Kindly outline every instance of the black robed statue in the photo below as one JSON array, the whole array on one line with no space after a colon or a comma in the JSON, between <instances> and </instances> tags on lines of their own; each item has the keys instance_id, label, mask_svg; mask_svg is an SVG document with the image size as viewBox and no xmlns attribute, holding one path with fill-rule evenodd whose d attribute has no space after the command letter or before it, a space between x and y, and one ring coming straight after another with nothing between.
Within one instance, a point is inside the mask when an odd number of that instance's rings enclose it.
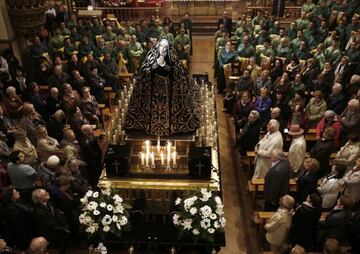
<instances>
[{"instance_id":1,"label":"black robed statue","mask_svg":"<svg viewBox=\"0 0 360 254\"><path fill-rule=\"evenodd\" d=\"M147 55L140 70L140 79L136 82L131 100L129 105L125 123L125 128L128 132L135 131L144 132L149 135L162 136L167 136L175 134L182 134L194 132L199 127L198 106L199 90L198 85L194 82L189 82L187 74L181 63L178 59L175 49L169 44L168 40L163 38L157 43L156 47L150 50Z\"/></svg>"}]
</instances>

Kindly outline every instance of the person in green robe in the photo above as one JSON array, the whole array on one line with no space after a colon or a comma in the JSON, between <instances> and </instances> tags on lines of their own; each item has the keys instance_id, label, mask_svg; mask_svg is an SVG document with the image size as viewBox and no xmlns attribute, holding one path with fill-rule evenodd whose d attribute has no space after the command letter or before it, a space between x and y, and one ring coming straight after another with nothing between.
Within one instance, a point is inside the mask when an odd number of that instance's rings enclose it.
<instances>
[{"instance_id":1,"label":"person in green robe","mask_svg":"<svg viewBox=\"0 0 360 254\"><path fill-rule=\"evenodd\" d=\"M268 57L272 59L275 57L275 52L273 48L271 46L271 42L270 38L268 38L264 40L263 48L259 50L256 54L256 63L260 66L261 66L262 58L264 57Z\"/></svg>"},{"instance_id":2,"label":"person in green robe","mask_svg":"<svg viewBox=\"0 0 360 254\"><path fill-rule=\"evenodd\" d=\"M302 5L302 9L300 9L308 14L313 14L311 13L315 10L316 6L313 2L313 0L308 0Z\"/></svg>"},{"instance_id":3,"label":"person in green robe","mask_svg":"<svg viewBox=\"0 0 360 254\"><path fill-rule=\"evenodd\" d=\"M289 46L288 45L288 40L285 38L281 38L280 41L280 43L276 49L276 57L285 58L289 58L291 55L291 50Z\"/></svg>"},{"instance_id":4,"label":"person in green robe","mask_svg":"<svg viewBox=\"0 0 360 254\"><path fill-rule=\"evenodd\" d=\"M106 28L106 32L102 35L102 38L106 41L104 42L114 41L116 38L116 34L112 32L112 30L111 26L107 26Z\"/></svg>"},{"instance_id":5,"label":"person in green robe","mask_svg":"<svg viewBox=\"0 0 360 254\"><path fill-rule=\"evenodd\" d=\"M92 20L92 24L91 31L93 36L96 37L98 35L102 35L105 31L105 30L102 24L101 25L98 18L93 18Z\"/></svg>"},{"instance_id":6,"label":"person in green robe","mask_svg":"<svg viewBox=\"0 0 360 254\"><path fill-rule=\"evenodd\" d=\"M71 38L66 38L64 41L64 54L66 58L66 59L70 59L71 55L76 54L78 53L76 45L72 44L71 40L69 39Z\"/></svg>"},{"instance_id":7,"label":"person in green robe","mask_svg":"<svg viewBox=\"0 0 360 254\"><path fill-rule=\"evenodd\" d=\"M318 7L317 5L313 12L313 17L319 17L321 16L323 20L328 20L329 16L330 18L331 11L327 4L326 0L320 0L319 3Z\"/></svg>"},{"instance_id":8,"label":"person in green robe","mask_svg":"<svg viewBox=\"0 0 360 254\"><path fill-rule=\"evenodd\" d=\"M341 52L338 45L338 41L335 39L334 39L332 44L333 45L327 48L326 49L324 53L325 61L330 61L333 65L333 66L337 65L340 60L341 54Z\"/></svg>"},{"instance_id":9,"label":"person in green robe","mask_svg":"<svg viewBox=\"0 0 360 254\"><path fill-rule=\"evenodd\" d=\"M218 38L216 41L215 48L217 53L221 52L220 51L220 49L224 48L226 43L229 41L230 41L227 30L222 33L222 37Z\"/></svg>"},{"instance_id":10,"label":"person in green robe","mask_svg":"<svg viewBox=\"0 0 360 254\"><path fill-rule=\"evenodd\" d=\"M97 47L95 49L94 53L94 57L98 59L103 59L103 57L104 57L106 53L111 53L109 48L107 46L106 48L105 40L102 38L101 37L98 41Z\"/></svg>"},{"instance_id":11,"label":"person in green robe","mask_svg":"<svg viewBox=\"0 0 360 254\"><path fill-rule=\"evenodd\" d=\"M129 42L130 40L130 35L126 34L125 31L124 27L120 27L119 30L119 34L116 38L116 41L122 40L123 41Z\"/></svg>"},{"instance_id":12,"label":"person in green robe","mask_svg":"<svg viewBox=\"0 0 360 254\"><path fill-rule=\"evenodd\" d=\"M289 84L291 85L289 97L287 98L291 99L294 98L296 92L300 91L305 91L306 89L305 85L302 82L302 77L299 73L295 75L295 79Z\"/></svg>"},{"instance_id":13,"label":"person in green robe","mask_svg":"<svg viewBox=\"0 0 360 254\"><path fill-rule=\"evenodd\" d=\"M137 41L143 45L141 46L146 46L146 35L142 30L140 24L137 24L135 28L136 30L135 34L137 38Z\"/></svg>"},{"instance_id":14,"label":"person in green robe","mask_svg":"<svg viewBox=\"0 0 360 254\"><path fill-rule=\"evenodd\" d=\"M292 22L290 23L290 27L287 31L287 36L289 37L290 41L291 41L297 37L297 31L298 31L296 26L296 22Z\"/></svg>"},{"instance_id":15,"label":"person in green robe","mask_svg":"<svg viewBox=\"0 0 360 254\"><path fill-rule=\"evenodd\" d=\"M119 41L117 41L116 45L113 49L111 55L112 58L118 62L120 54L122 54L122 56L127 63L128 63L129 58L128 53L126 46L126 42L121 40Z\"/></svg>"},{"instance_id":16,"label":"person in green robe","mask_svg":"<svg viewBox=\"0 0 360 254\"><path fill-rule=\"evenodd\" d=\"M125 30L126 34L131 35L129 36L134 35L135 35L136 30L135 29L132 25L130 20L127 20L125 24Z\"/></svg>"},{"instance_id":17,"label":"person in green robe","mask_svg":"<svg viewBox=\"0 0 360 254\"><path fill-rule=\"evenodd\" d=\"M320 26L317 30L317 33L315 37L315 40L317 44L324 42L324 41L328 35L329 32L326 21L321 21Z\"/></svg>"},{"instance_id":18,"label":"person in green robe","mask_svg":"<svg viewBox=\"0 0 360 254\"><path fill-rule=\"evenodd\" d=\"M141 45L137 40L137 39L136 35L133 35L132 34L130 43L127 46L127 50L129 58L128 67L129 65L129 72L135 73L138 69L140 66L140 59L143 53L143 49Z\"/></svg>"},{"instance_id":19,"label":"person in green robe","mask_svg":"<svg viewBox=\"0 0 360 254\"><path fill-rule=\"evenodd\" d=\"M226 27L222 24L219 25L219 31L218 29L215 33L215 43L216 41L216 40L222 36L222 33L226 31L225 28Z\"/></svg>"},{"instance_id":20,"label":"person in green robe","mask_svg":"<svg viewBox=\"0 0 360 254\"><path fill-rule=\"evenodd\" d=\"M269 32L270 34L274 34L279 35L280 29L280 23L279 21L275 21L274 24L275 25L271 28L270 28Z\"/></svg>"},{"instance_id":21,"label":"person in green robe","mask_svg":"<svg viewBox=\"0 0 360 254\"><path fill-rule=\"evenodd\" d=\"M359 15L356 15L356 14L352 16L352 20L351 23L346 26L347 36L347 41L349 40L353 32L355 32L359 29L360 29Z\"/></svg>"},{"instance_id":22,"label":"person in green robe","mask_svg":"<svg viewBox=\"0 0 360 254\"><path fill-rule=\"evenodd\" d=\"M298 58L296 59L303 60L308 60L306 59L310 58L310 53L308 49L305 41L303 40L302 42L301 40L300 47L295 50L294 55Z\"/></svg>"},{"instance_id":23,"label":"person in green robe","mask_svg":"<svg viewBox=\"0 0 360 254\"><path fill-rule=\"evenodd\" d=\"M237 52L240 58L241 57L250 58L250 57L255 56L255 49L253 45L248 41L250 41L249 36L244 36L242 41L237 48Z\"/></svg>"},{"instance_id":24,"label":"person in green robe","mask_svg":"<svg viewBox=\"0 0 360 254\"><path fill-rule=\"evenodd\" d=\"M55 29L53 37L52 36L49 42L49 50L52 56L56 55L57 54L63 49L64 45L64 38L60 33L60 29L59 28Z\"/></svg>"},{"instance_id":25,"label":"person in green robe","mask_svg":"<svg viewBox=\"0 0 360 254\"><path fill-rule=\"evenodd\" d=\"M30 54L32 58L36 61L40 61L40 59L42 59L44 54L48 53L48 46L47 48L46 44L42 43L39 37L40 36L35 36L33 40L33 43L31 47L30 48Z\"/></svg>"},{"instance_id":26,"label":"person in green robe","mask_svg":"<svg viewBox=\"0 0 360 254\"><path fill-rule=\"evenodd\" d=\"M71 28L71 32L69 37L72 43L79 42L81 41L81 36L77 31L77 27L75 26Z\"/></svg>"},{"instance_id":27,"label":"person in green robe","mask_svg":"<svg viewBox=\"0 0 360 254\"><path fill-rule=\"evenodd\" d=\"M226 87L226 79L224 71L224 65L228 64L236 60L237 54L232 50L231 49L231 42L227 41L225 45L220 51L218 55L217 68L216 67L217 73L218 89L220 93L222 93Z\"/></svg>"},{"instance_id":28,"label":"person in green robe","mask_svg":"<svg viewBox=\"0 0 360 254\"><path fill-rule=\"evenodd\" d=\"M160 19L156 19L155 22L155 30L156 30L158 34L162 34L161 33L163 30L163 28L161 24L161 20ZM184 28L186 32L186 28L184 26Z\"/></svg>"},{"instance_id":29,"label":"person in green robe","mask_svg":"<svg viewBox=\"0 0 360 254\"><path fill-rule=\"evenodd\" d=\"M60 34L64 36L69 36L71 34L70 30L66 27L64 22L61 22L59 27L60 29Z\"/></svg>"},{"instance_id":30,"label":"person in green robe","mask_svg":"<svg viewBox=\"0 0 360 254\"><path fill-rule=\"evenodd\" d=\"M296 21L297 28L298 30L302 30L306 29L307 26L310 21L307 16L307 13L304 11L301 12L301 17L297 19L296 19L295 23Z\"/></svg>"},{"instance_id":31,"label":"person in green robe","mask_svg":"<svg viewBox=\"0 0 360 254\"><path fill-rule=\"evenodd\" d=\"M317 44L315 39L316 33L317 35L317 30L316 30L313 22L310 22L308 25L307 29L304 32L304 37L308 46L309 49L311 50L316 48Z\"/></svg>"},{"instance_id":32,"label":"person in green robe","mask_svg":"<svg viewBox=\"0 0 360 254\"><path fill-rule=\"evenodd\" d=\"M183 28L180 29L180 33L174 40L174 45L181 44L184 48L186 53L187 52L189 55L190 51L190 47L191 43L190 38L186 33L185 35L185 29Z\"/></svg>"},{"instance_id":33,"label":"person in green robe","mask_svg":"<svg viewBox=\"0 0 360 254\"><path fill-rule=\"evenodd\" d=\"M72 14L71 12L70 17L66 24L66 26L70 31L74 26L75 28L78 24L77 18L75 14L73 12Z\"/></svg>"},{"instance_id":34,"label":"person in green robe","mask_svg":"<svg viewBox=\"0 0 360 254\"><path fill-rule=\"evenodd\" d=\"M290 48L291 48L294 53L300 46L301 41L305 40L304 39L303 31L301 30L300 29L297 33L297 38L296 38L290 42Z\"/></svg>"},{"instance_id":35,"label":"person in green robe","mask_svg":"<svg viewBox=\"0 0 360 254\"><path fill-rule=\"evenodd\" d=\"M160 33L160 38L165 38L172 44L174 44L174 38L172 33L170 32L168 24L167 26L166 24L163 28L163 30L161 34Z\"/></svg>"},{"instance_id":36,"label":"person in green robe","mask_svg":"<svg viewBox=\"0 0 360 254\"><path fill-rule=\"evenodd\" d=\"M360 49L355 41L351 42L349 47L345 55L348 56L351 63L355 63L360 64Z\"/></svg>"},{"instance_id":37,"label":"person in green robe","mask_svg":"<svg viewBox=\"0 0 360 254\"><path fill-rule=\"evenodd\" d=\"M343 19L341 19L338 21L338 25L335 29L338 33L340 46L340 50L344 50L346 45L347 39L347 34L346 27L345 27Z\"/></svg>"},{"instance_id":38,"label":"person in green robe","mask_svg":"<svg viewBox=\"0 0 360 254\"><path fill-rule=\"evenodd\" d=\"M82 40L78 47L79 55L80 58L85 56L90 53L94 53L95 49L95 47L92 41L90 41L87 35L83 35L82 38Z\"/></svg>"},{"instance_id":39,"label":"person in green robe","mask_svg":"<svg viewBox=\"0 0 360 254\"><path fill-rule=\"evenodd\" d=\"M325 60L324 52L325 48L323 43L320 43L317 47L315 55L314 53L314 58L318 64L320 69L322 70L324 68Z\"/></svg>"}]
</instances>

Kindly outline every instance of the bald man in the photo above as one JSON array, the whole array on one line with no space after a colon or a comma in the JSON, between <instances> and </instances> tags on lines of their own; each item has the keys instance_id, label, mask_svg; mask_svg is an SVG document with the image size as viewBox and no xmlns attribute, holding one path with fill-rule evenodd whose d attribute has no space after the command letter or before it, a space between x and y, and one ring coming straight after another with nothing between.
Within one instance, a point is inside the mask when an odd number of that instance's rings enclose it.
<instances>
[{"instance_id":1,"label":"bald man","mask_svg":"<svg viewBox=\"0 0 360 254\"><path fill-rule=\"evenodd\" d=\"M37 237L33 239L32 240L28 249L26 252L26 254L45 254L47 249L48 244L49 244L47 240L43 237Z\"/></svg>"},{"instance_id":2,"label":"bald man","mask_svg":"<svg viewBox=\"0 0 360 254\"><path fill-rule=\"evenodd\" d=\"M277 149L282 150L283 146L283 139L281 134L279 130L279 123L276 119L271 119L267 125L267 133L264 137L255 147L255 152L256 156L255 161L255 169L253 179L264 178L269 169L272 167L271 152L273 149Z\"/></svg>"}]
</instances>

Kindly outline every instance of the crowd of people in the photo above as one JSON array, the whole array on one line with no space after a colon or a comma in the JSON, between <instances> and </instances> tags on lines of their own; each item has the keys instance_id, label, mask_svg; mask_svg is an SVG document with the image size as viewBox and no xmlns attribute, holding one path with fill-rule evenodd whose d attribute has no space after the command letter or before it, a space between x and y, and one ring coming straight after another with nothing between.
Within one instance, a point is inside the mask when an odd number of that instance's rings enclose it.
<instances>
[{"instance_id":1,"label":"crowd of people","mask_svg":"<svg viewBox=\"0 0 360 254\"><path fill-rule=\"evenodd\" d=\"M79 231L80 198L90 189L96 189L103 166L104 155L107 145L107 138L94 137L94 128L104 128L99 103L109 107L105 86L112 87L113 91L118 92L126 81L120 77L121 70L136 73L149 49L155 46L160 38L167 38L176 49L180 58L186 63L191 53L191 34L192 24L187 14L177 27L167 16L163 21L152 16L137 23L131 20L119 21L113 17L102 19L96 17L92 18L79 19L75 13L69 12L65 4L55 5L50 2L46 14L46 25L37 31L33 38L27 38L28 45L23 53L22 66L10 48L3 51L0 58L0 198L0 251L15 252L28 249L28 253L43 253L48 246L59 249L61 253L65 253L69 246L81 243L83 239Z\"/></svg>"},{"instance_id":2,"label":"crowd of people","mask_svg":"<svg viewBox=\"0 0 360 254\"><path fill-rule=\"evenodd\" d=\"M290 20L289 24L260 10L252 19L244 15L240 17L234 31L226 15L219 22L219 29L215 35L215 69L219 92L223 94L225 111L234 119L237 140L235 146L241 157L246 157L248 150L255 153L253 180L265 179L263 198L265 211L275 211L265 226L267 240L273 253L306 253L306 251L319 251L324 247L324 253L340 253L340 246L351 246L351 253L360 252L360 117L360 42L359 1L338 0L330 1L322 0L316 1L308 0L302 5L300 17L295 20ZM289 184L291 178L296 182L296 193L290 193ZM322 212L329 212L326 216L320 219Z\"/></svg>"}]
</instances>

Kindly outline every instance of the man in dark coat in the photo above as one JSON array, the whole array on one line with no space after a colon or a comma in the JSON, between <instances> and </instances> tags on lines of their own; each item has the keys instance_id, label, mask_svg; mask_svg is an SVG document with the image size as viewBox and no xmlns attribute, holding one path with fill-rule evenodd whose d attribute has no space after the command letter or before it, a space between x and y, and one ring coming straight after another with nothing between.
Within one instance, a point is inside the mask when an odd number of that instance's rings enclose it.
<instances>
[{"instance_id":1,"label":"man in dark coat","mask_svg":"<svg viewBox=\"0 0 360 254\"><path fill-rule=\"evenodd\" d=\"M345 242L348 238L349 227L351 219L351 212L350 208L352 205L352 201L350 197L343 195L338 199L336 207L331 211L326 217L324 222L320 224L320 228L324 230L323 240L329 238L333 238L337 240L341 244Z\"/></svg>"},{"instance_id":2,"label":"man in dark coat","mask_svg":"<svg viewBox=\"0 0 360 254\"><path fill-rule=\"evenodd\" d=\"M113 89L116 91L118 90L119 80L119 68L117 64L114 59L111 58L111 54L110 53L107 53L104 55L104 59L102 63L102 72L107 84L112 84Z\"/></svg>"},{"instance_id":3,"label":"man in dark coat","mask_svg":"<svg viewBox=\"0 0 360 254\"><path fill-rule=\"evenodd\" d=\"M262 124L259 120L260 113L255 110L252 110L248 116L248 120L244 127L240 129L237 141L236 140L235 148L239 148L239 153L242 155L246 155L247 150L248 151L253 151L255 146L259 141L259 137L260 131Z\"/></svg>"},{"instance_id":4,"label":"man in dark coat","mask_svg":"<svg viewBox=\"0 0 360 254\"><path fill-rule=\"evenodd\" d=\"M327 108L328 110L332 110L338 115L340 115L346 107L346 99L344 93L343 95L342 86L340 83L335 83L332 87L332 92L329 96L327 102Z\"/></svg>"},{"instance_id":5,"label":"man in dark coat","mask_svg":"<svg viewBox=\"0 0 360 254\"><path fill-rule=\"evenodd\" d=\"M89 185L93 187L93 188L97 187L98 182L101 174L102 168L102 152L97 141L93 136L93 130L90 124L85 124L81 127L81 131L83 136L80 143L82 153L84 162L87 164L87 171L88 169L87 176Z\"/></svg>"},{"instance_id":6,"label":"man in dark coat","mask_svg":"<svg viewBox=\"0 0 360 254\"><path fill-rule=\"evenodd\" d=\"M69 235L70 232L68 223L63 213L52 205L50 202L50 197L48 192L43 189L35 189L32 194L32 198L34 205L34 223L36 226L37 234L45 237L49 242L51 246L56 246L60 249L60 253L65 253L70 240Z\"/></svg>"},{"instance_id":7,"label":"man in dark coat","mask_svg":"<svg viewBox=\"0 0 360 254\"><path fill-rule=\"evenodd\" d=\"M220 24L223 24L225 28L228 32L230 35L232 31L232 19L228 17L227 18L227 13L225 10L223 13L222 19L221 17L218 21L218 29L220 28Z\"/></svg>"},{"instance_id":8,"label":"man in dark coat","mask_svg":"<svg viewBox=\"0 0 360 254\"><path fill-rule=\"evenodd\" d=\"M290 230L289 236L290 240L293 245L298 244L305 248L308 252L311 250L315 242L317 235L317 230L318 224L321 214L321 198L315 193L308 195L306 201L296 208L292 221L292 226Z\"/></svg>"},{"instance_id":9,"label":"man in dark coat","mask_svg":"<svg viewBox=\"0 0 360 254\"><path fill-rule=\"evenodd\" d=\"M283 152L278 149L274 149L271 153L271 160L274 165L270 168L265 177L264 190L263 194L265 202L265 211L274 211L278 208L279 198L289 193L290 168L289 162L284 156Z\"/></svg>"},{"instance_id":10,"label":"man in dark coat","mask_svg":"<svg viewBox=\"0 0 360 254\"><path fill-rule=\"evenodd\" d=\"M105 79L104 79L98 74L98 70L97 67L92 67L91 69L90 76L88 80L88 84L91 89L92 92L95 97L97 102L101 103L105 103L106 101L106 97L104 89L105 83Z\"/></svg>"},{"instance_id":11,"label":"man in dark coat","mask_svg":"<svg viewBox=\"0 0 360 254\"><path fill-rule=\"evenodd\" d=\"M358 208L353 215L351 222L350 229L350 231L349 242L352 248L351 251L353 253L360 253L360 208Z\"/></svg>"}]
</instances>

